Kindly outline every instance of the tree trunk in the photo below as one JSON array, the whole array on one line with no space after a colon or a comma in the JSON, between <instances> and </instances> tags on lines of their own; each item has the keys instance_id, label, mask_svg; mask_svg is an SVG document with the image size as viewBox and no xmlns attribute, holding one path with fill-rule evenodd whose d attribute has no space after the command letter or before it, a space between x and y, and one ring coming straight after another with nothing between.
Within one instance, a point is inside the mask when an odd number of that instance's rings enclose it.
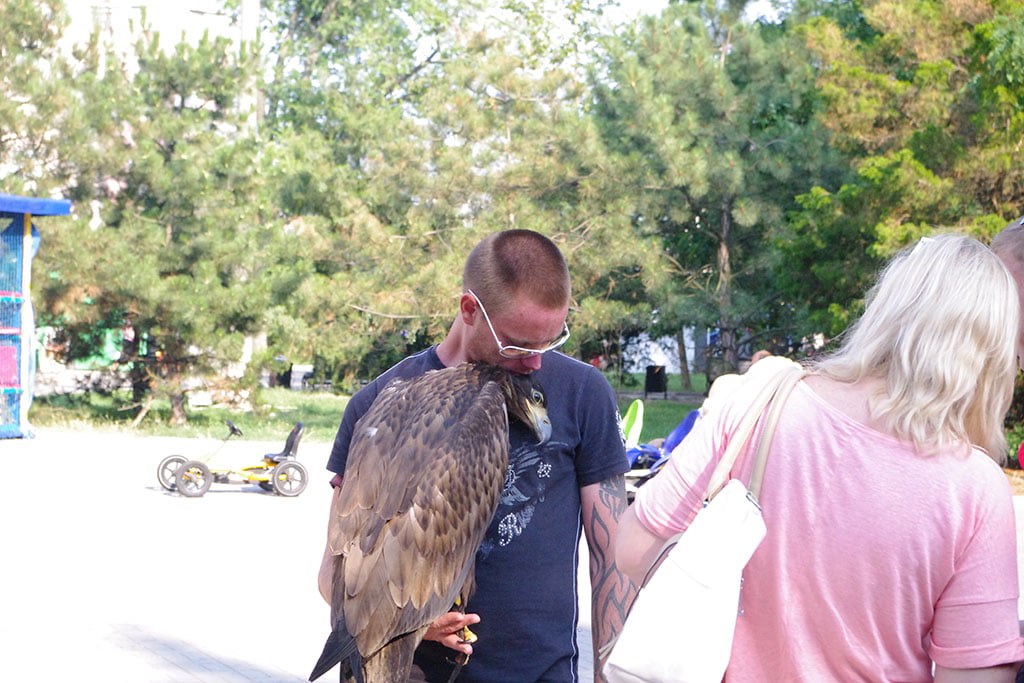
<instances>
[{"instance_id":1,"label":"tree trunk","mask_svg":"<svg viewBox=\"0 0 1024 683\"><path fill-rule=\"evenodd\" d=\"M685 343L685 332L681 329L676 335L680 372L681 385L683 391L692 391L692 381L689 371L687 353Z\"/></svg>"},{"instance_id":2,"label":"tree trunk","mask_svg":"<svg viewBox=\"0 0 1024 683\"><path fill-rule=\"evenodd\" d=\"M173 426L180 426L187 423L187 415L185 409L186 393L183 387L183 378L189 365L185 360L187 356L184 345L178 337L172 337L166 340L162 352L157 354L158 374L162 384L161 389L166 389L170 402L171 412L169 423Z\"/></svg>"},{"instance_id":3,"label":"tree trunk","mask_svg":"<svg viewBox=\"0 0 1024 683\"><path fill-rule=\"evenodd\" d=\"M181 426L187 424L187 414L185 410L185 402L186 396L184 391L176 391L170 395L171 416L169 421L172 426Z\"/></svg>"},{"instance_id":4,"label":"tree trunk","mask_svg":"<svg viewBox=\"0 0 1024 683\"><path fill-rule=\"evenodd\" d=\"M136 428L143 420L148 413L152 405L153 400L152 393L146 393L142 403L139 405L139 409L130 425L131 428Z\"/></svg>"},{"instance_id":5,"label":"tree trunk","mask_svg":"<svg viewBox=\"0 0 1024 683\"><path fill-rule=\"evenodd\" d=\"M731 228L731 209L733 201L732 196L723 200L721 210L721 234L718 247L717 262L719 277L718 299L719 311L719 343L722 350L722 372L738 372L738 355L736 333L736 326L731 314L731 281L732 277L729 244Z\"/></svg>"},{"instance_id":6,"label":"tree trunk","mask_svg":"<svg viewBox=\"0 0 1024 683\"><path fill-rule=\"evenodd\" d=\"M132 405L140 406L149 391L149 375L145 366L145 360L140 354L140 339L141 333L133 328L130 333L126 332L123 338L122 352L125 359L129 364L129 373L132 389Z\"/></svg>"}]
</instances>

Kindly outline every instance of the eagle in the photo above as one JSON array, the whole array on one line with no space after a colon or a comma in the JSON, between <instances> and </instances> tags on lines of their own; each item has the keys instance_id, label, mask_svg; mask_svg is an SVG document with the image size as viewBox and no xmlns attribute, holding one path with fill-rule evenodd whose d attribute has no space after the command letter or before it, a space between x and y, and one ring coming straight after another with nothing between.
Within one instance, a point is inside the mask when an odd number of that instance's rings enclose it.
<instances>
[{"instance_id":1,"label":"eagle","mask_svg":"<svg viewBox=\"0 0 1024 683\"><path fill-rule=\"evenodd\" d=\"M311 682L342 661L342 681L348 669L358 682L387 683L408 680L414 652L431 623L457 605L463 609L474 588L475 556L498 505L508 467L509 419L514 418L529 426L541 443L552 434L545 395L536 379L491 365L467 363L389 382L355 426L341 490L333 508L328 541L334 557L331 604L332 631L310 676Z\"/></svg>"}]
</instances>

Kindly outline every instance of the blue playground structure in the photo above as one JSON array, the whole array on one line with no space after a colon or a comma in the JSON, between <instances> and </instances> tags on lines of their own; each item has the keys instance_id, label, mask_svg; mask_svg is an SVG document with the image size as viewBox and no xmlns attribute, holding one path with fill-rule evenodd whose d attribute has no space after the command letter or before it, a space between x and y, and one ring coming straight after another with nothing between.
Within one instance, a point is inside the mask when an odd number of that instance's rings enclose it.
<instances>
[{"instance_id":1,"label":"blue playground structure","mask_svg":"<svg viewBox=\"0 0 1024 683\"><path fill-rule=\"evenodd\" d=\"M31 262L39 246L39 234L32 222L32 216L69 215L71 206L71 201L26 197L0 193L0 438L23 438L35 435L26 417L32 400L36 358L34 352L35 322L30 293L31 273Z\"/></svg>"}]
</instances>

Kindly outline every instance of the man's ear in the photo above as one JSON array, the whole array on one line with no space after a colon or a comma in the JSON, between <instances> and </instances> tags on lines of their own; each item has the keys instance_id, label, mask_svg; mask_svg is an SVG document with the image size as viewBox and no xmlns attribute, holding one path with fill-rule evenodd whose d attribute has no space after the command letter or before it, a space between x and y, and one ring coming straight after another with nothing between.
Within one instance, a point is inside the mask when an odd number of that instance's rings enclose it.
<instances>
[{"instance_id":1,"label":"man's ear","mask_svg":"<svg viewBox=\"0 0 1024 683\"><path fill-rule=\"evenodd\" d=\"M468 293L464 292L461 296L459 314L464 324L472 326L474 323L479 305L475 298Z\"/></svg>"}]
</instances>

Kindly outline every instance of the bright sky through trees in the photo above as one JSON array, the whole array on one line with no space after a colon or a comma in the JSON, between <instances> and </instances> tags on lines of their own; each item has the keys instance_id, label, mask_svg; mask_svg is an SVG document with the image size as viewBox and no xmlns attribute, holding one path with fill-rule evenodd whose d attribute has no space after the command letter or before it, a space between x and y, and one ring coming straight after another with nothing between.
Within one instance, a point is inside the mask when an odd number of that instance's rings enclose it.
<instances>
[{"instance_id":1,"label":"bright sky through trees","mask_svg":"<svg viewBox=\"0 0 1024 683\"><path fill-rule=\"evenodd\" d=\"M624 0L618 7L608 8L607 13L613 17L625 20L632 19L641 14L658 14L667 6L667 0ZM750 20L755 20L761 17L774 18L777 14L770 0L754 0L748 4L746 16Z\"/></svg>"}]
</instances>

